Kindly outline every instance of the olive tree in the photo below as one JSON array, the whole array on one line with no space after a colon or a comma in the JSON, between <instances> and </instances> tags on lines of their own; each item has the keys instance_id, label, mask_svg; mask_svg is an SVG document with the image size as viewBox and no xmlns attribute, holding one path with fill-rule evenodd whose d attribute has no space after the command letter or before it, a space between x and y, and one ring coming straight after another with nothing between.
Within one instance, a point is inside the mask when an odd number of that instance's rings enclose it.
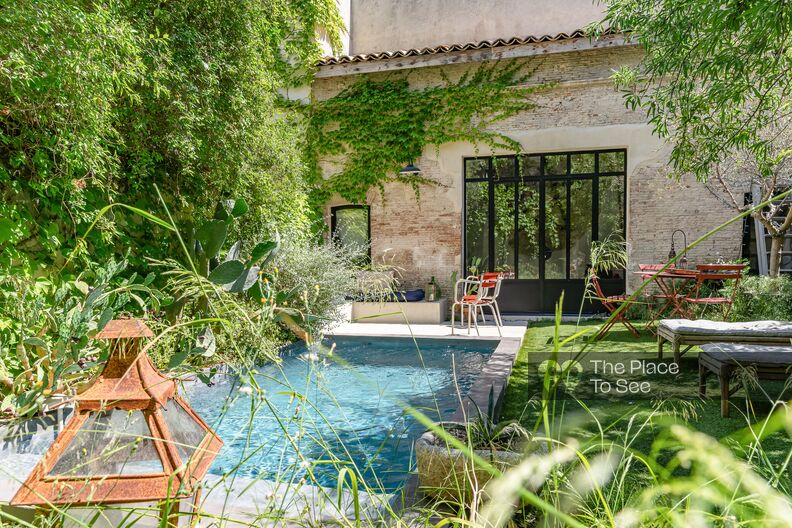
<instances>
[{"instance_id":1,"label":"olive tree","mask_svg":"<svg viewBox=\"0 0 792 528\"><path fill-rule=\"evenodd\" d=\"M780 273L784 237L792 228L792 197L786 196L780 199L775 198L782 192L789 190L792 186L792 157L788 156L784 146L792 142L792 122L785 120L773 124L763 131L760 137L765 140L769 160L758 161L750 150L742 150L714 164L707 186L738 212L745 212L751 205L745 203L741 193L750 191L754 196L754 203L772 202L770 206L753 212L752 217L764 226L771 239L768 267L770 276L777 277Z\"/></svg>"},{"instance_id":2,"label":"olive tree","mask_svg":"<svg viewBox=\"0 0 792 528\"><path fill-rule=\"evenodd\" d=\"M762 132L791 111L790 98L792 91L792 1L781 0L601 0L607 10L604 20L591 28L595 34L606 29L624 32L629 40L641 45L646 53L639 65L621 68L615 75L616 82L624 91L628 107L644 109L655 132L673 143L672 164L676 174L690 173L703 181L707 180L714 166L736 152L747 151L754 157L763 175L768 177L777 157ZM789 148L782 144L782 153Z\"/></svg>"}]
</instances>

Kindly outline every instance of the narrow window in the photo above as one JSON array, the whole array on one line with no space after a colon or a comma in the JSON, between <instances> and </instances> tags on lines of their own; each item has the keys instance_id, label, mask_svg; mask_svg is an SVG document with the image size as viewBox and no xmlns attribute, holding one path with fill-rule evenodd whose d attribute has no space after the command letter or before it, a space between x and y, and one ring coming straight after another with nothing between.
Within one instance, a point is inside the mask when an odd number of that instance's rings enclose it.
<instances>
[{"instance_id":1,"label":"narrow window","mask_svg":"<svg viewBox=\"0 0 792 528\"><path fill-rule=\"evenodd\" d=\"M347 249L362 262L370 262L370 245L371 241L369 207L365 205L345 205L331 208L331 232L334 242Z\"/></svg>"}]
</instances>

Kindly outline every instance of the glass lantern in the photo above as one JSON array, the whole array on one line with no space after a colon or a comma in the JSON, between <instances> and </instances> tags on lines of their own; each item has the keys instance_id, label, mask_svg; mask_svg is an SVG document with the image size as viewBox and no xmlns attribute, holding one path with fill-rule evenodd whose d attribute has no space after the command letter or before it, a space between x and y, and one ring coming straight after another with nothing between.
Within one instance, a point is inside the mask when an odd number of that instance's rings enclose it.
<instances>
[{"instance_id":1,"label":"glass lantern","mask_svg":"<svg viewBox=\"0 0 792 528\"><path fill-rule=\"evenodd\" d=\"M113 320L95 338L110 340L110 356L102 372L89 388L76 397L73 416L13 498L10 505L57 509L68 507L64 523L77 525L91 520L93 526L117 526L134 522L134 526L162 526L163 518L168 526L191 526L200 496L200 484L222 445L222 441L177 393L175 381L159 372L141 347L141 341L154 333L140 320Z\"/></svg>"}]
</instances>

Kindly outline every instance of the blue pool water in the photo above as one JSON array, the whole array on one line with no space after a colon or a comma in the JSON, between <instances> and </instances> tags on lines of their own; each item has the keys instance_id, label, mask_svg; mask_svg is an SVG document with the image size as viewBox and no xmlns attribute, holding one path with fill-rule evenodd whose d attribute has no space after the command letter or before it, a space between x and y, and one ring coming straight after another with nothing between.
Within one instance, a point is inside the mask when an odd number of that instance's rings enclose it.
<instances>
[{"instance_id":1,"label":"blue pool water","mask_svg":"<svg viewBox=\"0 0 792 528\"><path fill-rule=\"evenodd\" d=\"M294 345L285 351L282 364L261 367L255 377L260 387L266 391L266 401L247 395L239 378L223 378L213 387L195 386L186 394L190 402L226 443L210 470L217 475L236 470L236 475L265 479L298 480L305 476L307 459L320 485L335 486L340 467L355 467L370 487L392 492L402 484L411 468L413 441L425 428L405 412L407 405L419 409L434 420L449 416L459 405L458 391L465 394L495 348L496 341L419 339L416 344L411 338L336 338L336 349L328 359L322 354L307 354L305 345Z\"/></svg>"}]
</instances>

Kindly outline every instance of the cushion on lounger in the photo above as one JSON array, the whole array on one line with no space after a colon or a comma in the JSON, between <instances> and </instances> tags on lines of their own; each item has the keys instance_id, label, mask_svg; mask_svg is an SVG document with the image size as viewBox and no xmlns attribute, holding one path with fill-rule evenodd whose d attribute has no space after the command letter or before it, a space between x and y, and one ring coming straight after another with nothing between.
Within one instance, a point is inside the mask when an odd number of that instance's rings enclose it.
<instances>
[{"instance_id":1,"label":"cushion on lounger","mask_svg":"<svg viewBox=\"0 0 792 528\"><path fill-rule=\"evenodd\" d=\"M699 361L704 360L708 357L720 362L734 365L779 368L792 367L792 347L723 343L701 345L702 351L699 355Z\"/></svg>"},{"instance_id":2,"label":"cushion on lounger","mask_svg":"<svg viewBox=\"0 0 792 528\"><path fill-rule=\"evenodd\" d=\"M792 338L792 323L779 321L724 322L705 320L673 319L663 319L659 325L677 334L688 335L724 336L771 337L785 337Z\"/></svg>"},{"instance_id":3,"label":"cushion on lounger","mask_svg":"<svg viewBox=\"0 0 792 528\"><path fill-rule=\"evenodd\" d=\"M731 356L733 354L758 353L781 354L792 354L792 346L776 346L730 343L712 343L700 345L702 351L712 354L726 354Z\"/></svg>"}]
</instances>

